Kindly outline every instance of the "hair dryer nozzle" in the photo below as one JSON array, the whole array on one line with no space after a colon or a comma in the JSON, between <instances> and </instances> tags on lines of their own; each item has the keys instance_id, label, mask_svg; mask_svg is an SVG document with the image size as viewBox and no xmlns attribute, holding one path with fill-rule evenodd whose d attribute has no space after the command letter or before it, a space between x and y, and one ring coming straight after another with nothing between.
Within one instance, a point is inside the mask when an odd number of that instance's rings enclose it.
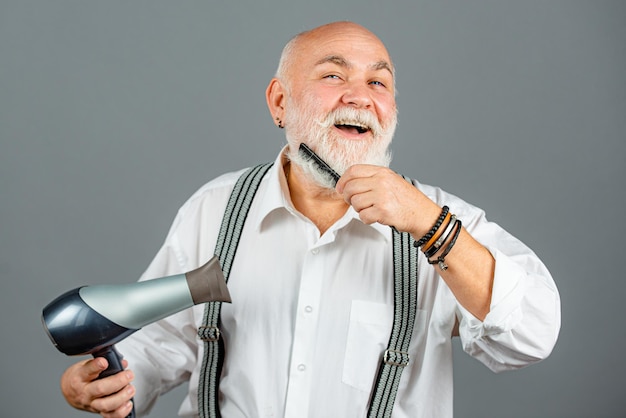
<instances>
[{"instance_id":1,"label":"hair dryer nozzle","mask_svg":"<svg viewBox=\"0 0 626 418\"><path fill-rule=\"evenodd\" d=\"M186 273L187 282L194 304L203 303L213 301L226 302L230 303L232 302L219 262L218 258L214 256L204 265L192 271Z\"/></svg>"}]
</instances>

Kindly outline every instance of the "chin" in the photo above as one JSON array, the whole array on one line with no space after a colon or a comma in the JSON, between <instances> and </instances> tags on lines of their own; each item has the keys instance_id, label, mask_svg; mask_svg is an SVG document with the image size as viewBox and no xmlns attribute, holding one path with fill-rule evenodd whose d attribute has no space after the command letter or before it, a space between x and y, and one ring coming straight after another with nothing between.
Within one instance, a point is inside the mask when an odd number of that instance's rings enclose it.
<instances>
[{"instance_id":1,"label":"chin","mask_svg":"<svg viewBox=\"0 0 626 418\"><path fill-rule=\"evenodd\" d=\"M320 156L339 173L343 174L350 166L358 164L364 164L388 167L391 162L391 154L388 144L383 144L382 140L369 137L369 139L356 140L351 138L346 139L342 138L333 141L333 145L326 147L320 147Z\"/></svg>"}]
</instances>

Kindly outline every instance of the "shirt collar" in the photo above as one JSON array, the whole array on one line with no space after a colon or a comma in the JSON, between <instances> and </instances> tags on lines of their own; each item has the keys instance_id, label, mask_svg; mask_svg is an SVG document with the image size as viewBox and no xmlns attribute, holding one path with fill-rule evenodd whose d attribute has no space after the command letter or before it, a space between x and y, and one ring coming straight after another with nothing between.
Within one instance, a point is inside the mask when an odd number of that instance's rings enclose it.
<instances>
[{"instance_id":1,"label":"shirt collar","mask_svg":"<svg viewBox=\"0 0 626 418\"><path fill-rule=\"evenodd\" d=\"M273 165L266 176L266 186L262 195L256 198L260 198L258 214L255 223L257 230L261 230L264 221L270 213L276 210L285 210L293 214L297 213L291 200L283 167L287 162L286 151L288 146L285 146L278 155L275 160ZM390 240L391 235L388 226L377 223L369 225L363 224L359 217L357 212L350 206L345 214L336 224L337 230L351 222L359 222L364 226L373 228L381 234L386 240Z\"/></svg>"}]
</instances>

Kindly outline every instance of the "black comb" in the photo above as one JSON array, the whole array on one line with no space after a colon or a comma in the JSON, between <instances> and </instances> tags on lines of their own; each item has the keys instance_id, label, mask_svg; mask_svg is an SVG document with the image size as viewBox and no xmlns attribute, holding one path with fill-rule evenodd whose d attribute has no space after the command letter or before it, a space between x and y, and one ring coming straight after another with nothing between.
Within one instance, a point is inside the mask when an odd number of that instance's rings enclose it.
<instances>
[{"instance_id":1,"label":"black comb","mask_svg":"<svg viewBox=\"0 0 626 418\"><path fill-rule=\"evenodd\" d=\"M299 147L299 152L304 156L309 159L314 161L320 170L330 175L333 178L335 186L341 176L335 171L323 160L306 145L302 142Z\"/></svg>"}]
</instances>

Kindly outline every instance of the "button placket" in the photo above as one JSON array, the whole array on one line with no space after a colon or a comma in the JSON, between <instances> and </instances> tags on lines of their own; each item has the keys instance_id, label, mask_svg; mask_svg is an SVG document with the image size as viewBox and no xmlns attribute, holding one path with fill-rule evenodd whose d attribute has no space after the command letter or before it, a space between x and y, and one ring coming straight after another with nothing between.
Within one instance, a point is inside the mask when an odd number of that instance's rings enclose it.
<instances>
[{"instance_id":1,"label":"button placket","mask_svg":"<svg viewBox=\"0 0 626 418\"><path fill-rule=\"evenodd\" d=\"M324 264L323 259L318 256L322 250L317 246L308 251L303 260L302 270L295 318L294 337L291 355L292 363L287 392L285 417L297 417L303 410L307 410L310 401L309 396L311 392L311 374L308 370L313 360L315 349L315 339L318 323L318 311L314 307L319 306L323 282L322 277Z\"/></svg>"}]
</instances>

